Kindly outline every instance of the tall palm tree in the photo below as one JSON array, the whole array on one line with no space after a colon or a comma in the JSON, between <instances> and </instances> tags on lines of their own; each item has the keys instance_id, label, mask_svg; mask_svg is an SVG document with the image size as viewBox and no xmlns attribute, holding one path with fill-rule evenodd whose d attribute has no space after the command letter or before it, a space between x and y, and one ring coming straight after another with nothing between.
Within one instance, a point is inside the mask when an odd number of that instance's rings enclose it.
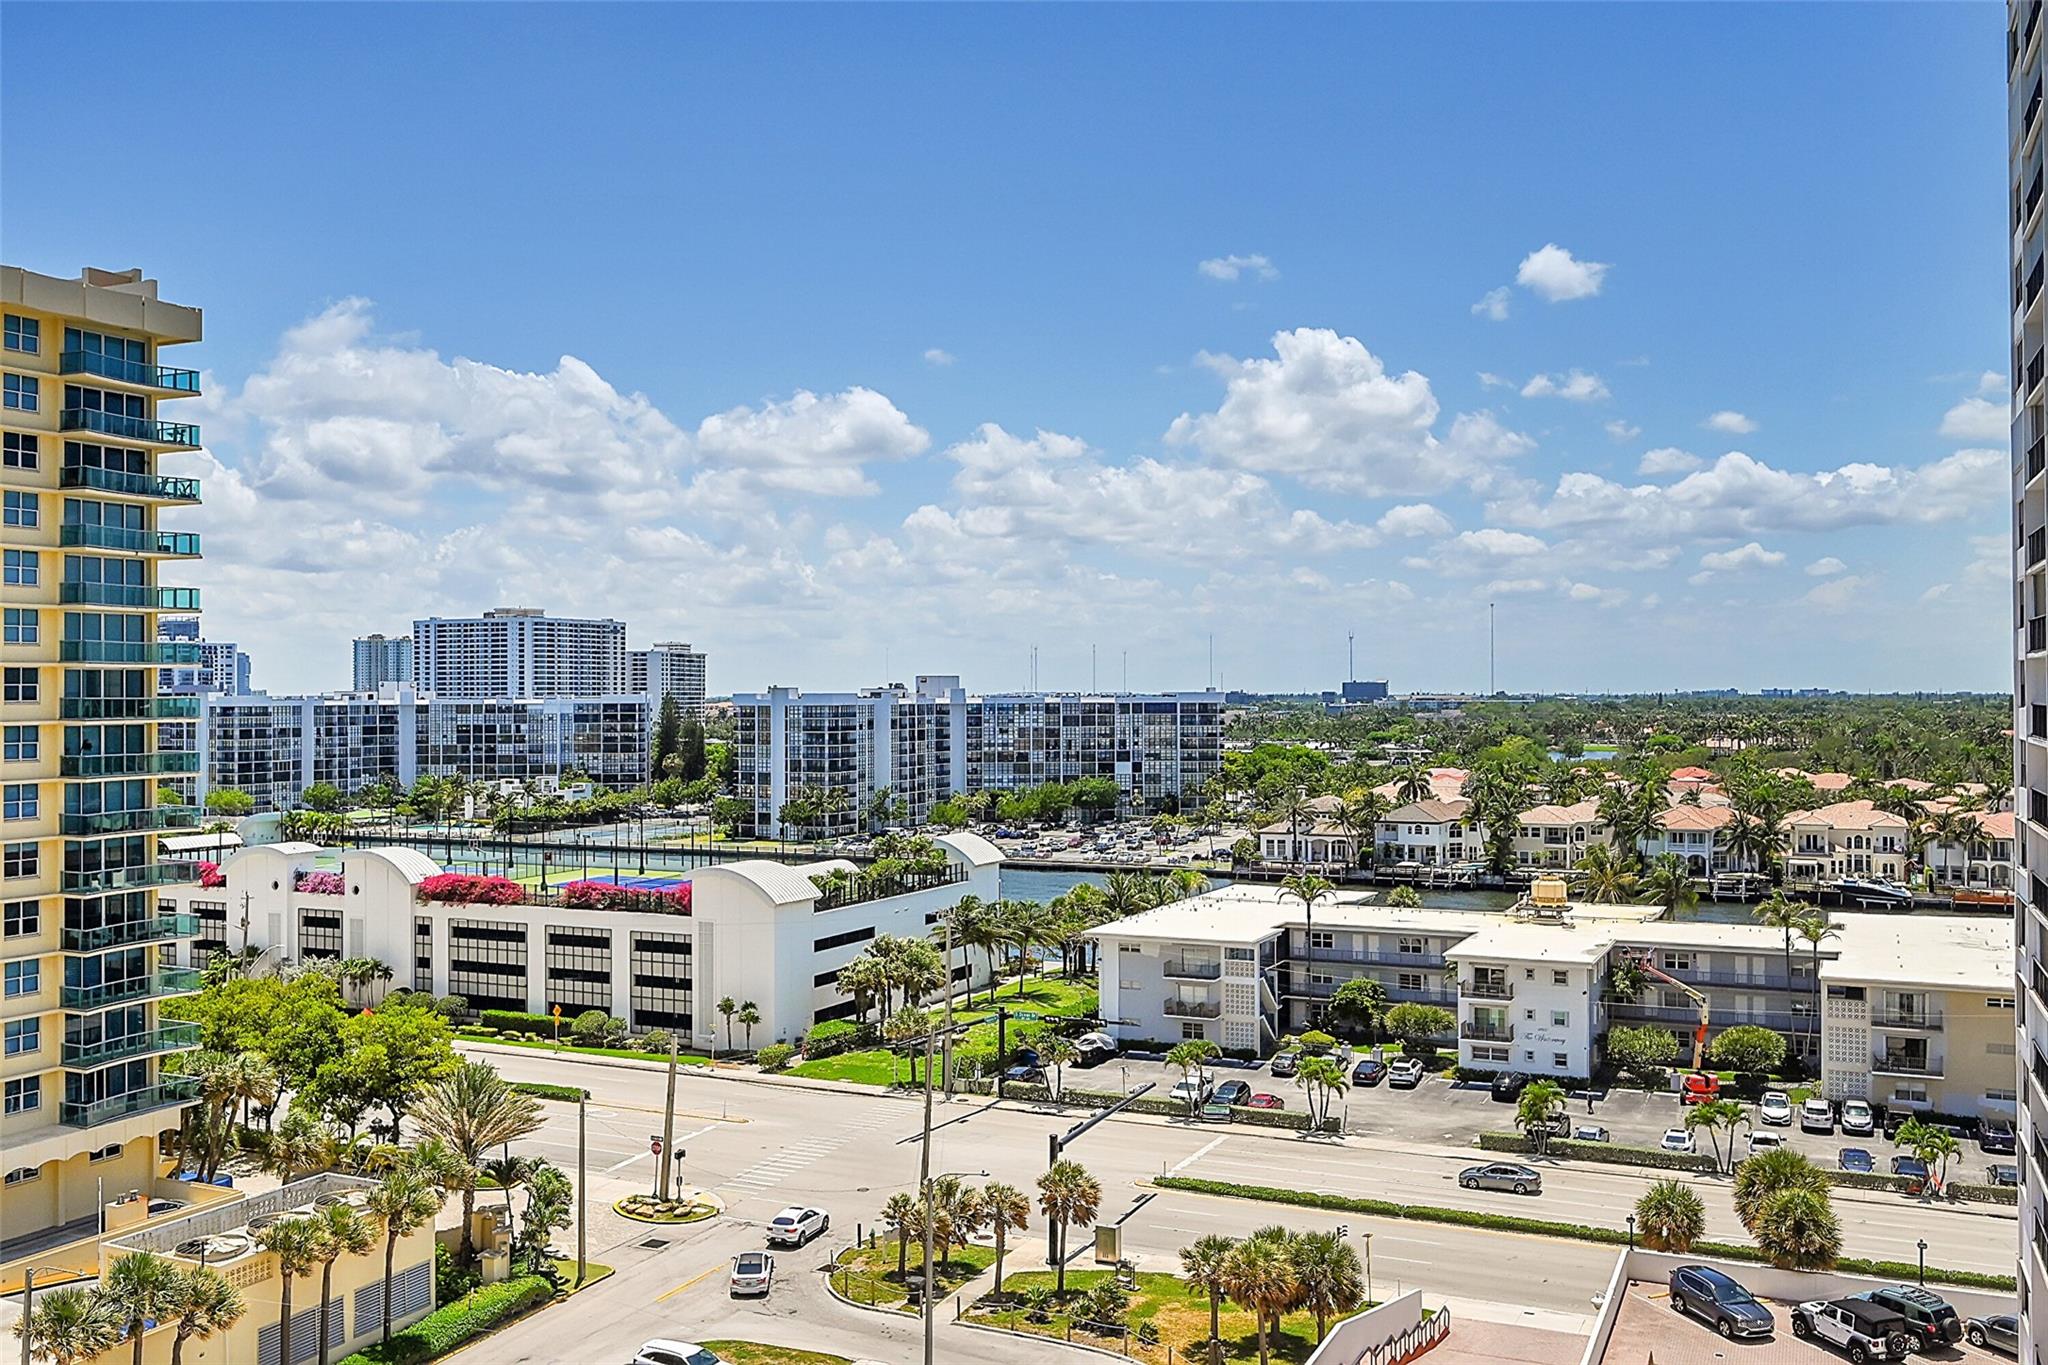
<instances>
[{"instance_id":1,"label":"tall palm tree","mask_svg":"<svg viewBox=\"0 0 2048 1365\"><path fill-rule=\"evenodd\" d=\"M1270 1365L1269 1329L1294 1303L1298 1285L1284 1242L1255 1235L1236 1244L1226 1261L1225 1280L1229 1297L1255 1317L1260 1365Z\"/></svg>"},{"instance_id":2,"label":"tall palm tree","mask_svg":"<svg viewBox=\"0 0 2048 1365\"><path fill-rule=\"evenodd\" d=\"M1337 812L1337 821L1351 838L1353 845L1352 866L1362 866L1372 858L1376 844L1377 827L1389 804L1376 792L1368 788L1351 793L1343 800Z\"/></svg>"},{"instance_id":3,"label":"tall palm tree","mask_svg":"<svg viewBox=\"0 0 2048 1365\"><path fill-rule=\"evenodd\" d=\"M323 1255L325 1234L320 1223L310 1216L286 1217L257 1233L258 1246L276 1257L280 1284L280 1339L278 1360L295 1361L291 1346L293 1283L310 1271Z\"/></svg>"},{"instance_id":4,"label":"tall palm tree","mask_svg":"<svg viewBox=\"0 0 2048 1365\"><path fill-rule=\"evenodd\" d=\"M1011 1229L1022 1231L1027 1227L1031 1205L1028 1196L1014 1186L1000 1182L990 1182L979 1191L981 1208L993 1233L995 1244L995 1292L999 1297L1002 1292L1002 1277L1006 1246L1006 1233Z\"/></svg>"},{"instance_id":5,"label":"tall palm tree","mask_svg":"<svg viewBox=\"0 0 2048 1365\"><path fill-rule=\"evenodd\" d=\"M1811 908L1803 902L1787 897L1780 891L1774 889L1770 895L1751 909L1752 918L1761 925L1780 929L1782 933L1786 989L1790 988L1793 972L1792 968L1793 938L1800 923L1811 914Z\"/></svg>"},{"instance_id":6,"label":"tall palm tree","mask_svg":"<svg viewBox=\"0 0 2048 1365\"><path fill-rule=\"evenodd\" d=\"M1333 898L1337 888L1327 879L1311 873L1294 873L1283 879L1280 885L1281 899L1292 897L1303 905L1306 925L1304 941L1307 955L1307 972L1312 975L1314 970L1315 956L1313 917L1315 906L1321 901Z\"/></svg>"},{"instance_id":7,"label":"tall palm tree","mask_svg":"<svg viewBox=\"0 0 2048 1365\"><path fill-rule=\"evenodd\" d=\"M195 1338L205 1342L214 1332L231 1328L246 1313L246 1305L239 1291L214 1269L201 1266L181 1272L166 1306L167 1320L175 1327L169 1365L182 1365L182 1353L187 1340Z\"/></svg>"},{"instance_id":8,"label":"tall palm tree","mask_svg":"<svg viewBox=\"0 0 2048 1365\"><path fill-rule=\"evenodd\" d=\"M740 1006L730 995L719 998L715 1007L724 1020L724 1025L727 1036L727 1053L734 1052L732 1033L734 1017Z\"/></svg>"},{"instance_id":9,"label":"tall palm tree","mask_svg":"<svg viewBox=\"0 0 2048 1365\"><path fill-rule=\"evenodd\" d=\"M99 1355L119 1341L123 1322L113 1305L99 1293L79 1287L53 1289L36 1296L30 1316L17 1320L13 1329L17 1338L26 1340L31 1356L48 1356L58 1365L73 1365Z\"/></svg>"},{"instance_id":10,"label":"tall palm tree","mask_svg":"<svg viewBox=\"0 0 2048 1365\"><path fill-rule=\"evenodd\" d=\"M1099 1180L1074 1161L1062 1159L1051 1166L1037 1181L1041 1211L1056 1230L1058 1246L1056 1253L1057 1293L1065 1294L1066 1241L1068 1228L1093 1222L1100 1207L1102 1188Z\"/></svg>"},{"instance_id":11,"label":"tall palm tree","mask_svg":"<svg viewBox=\"0 0 2048 1365\"><path fill-rule=\"evenodd\" d=\"M474 1263L476 1252L471 1226L475 1203L476 1174L485 1153L534 1132L542 1125L542 1115L538 1101L517 1092L486 1062L460 1062L450 1074L433 1083L414 1107L413 1118L422 1134L442 1140L461 1161L462 1229L461 1253L465 1264Z\"/></svg>"},{"instance_id":12,"label":"tall palm tree","mask_svg":"<svg viewBox=\"0 0 2048 1365\"><path fill-rule=\"evenodd\" d=\"M743 1001L736 1015L737 1020L743 1029L748 1051L752 1052L751 1037L752 1029L761 1022L760 1010L754 1001Z\"/></svg>"},{"instance_id":13,"label":"tall palm tree","mask_svg":"<svg viewBox=\"0 0 2048 1365\"><path fill-rule=\"evenodd\" d=\"M332 1139L317 1119L305 1111L295 1107L287 1113L270 1137L266 1153L266 1165L279 1176L281 1183L288 1184L302 1172L310 1172L321 1164L324 1157L333 1150Z\"/></svg>"},{"instance_id":14,"label":"tall palm tree","mask_svg":"<svg viewBox=\"0 0 2048 1365\"><path fill-rule=\"evenodd\" d=\"M407 1163L388 1173L369 1196L367 1206L371 1213L382 1219L385 1243L383 1285L382 1341L389 1342L392 1315L389 1309L395 1273L395 1251L399 1241L424 1227L429 1226L445 1200L445 1195L426 1166Z\"/></svg>"},{"instance_id":15,"label":"tall palm tree","mask_svg":"<svg viewBox=\"0 0 2048 1365\"><path fill-rule=\"evenodd\" d=\"M1811 953L1814 1000L1811 1016L1813 1021L1812 1057L1817 1063L1820 1055L1820 1023L1821 999L1820 960L1821 950L1827 940L1840 935L1840 930L1831 925L1824 912L1816 911L1803 917L1794 927L1793 933L1807 945Z\"/></svg>"},{"instance_id":16,"label":"tall palm tree","mask_svg":"<svg viewBox=\"0 0 2048 1365\"><path fill-rule=\"evenodd\" d=\"M1359 1253L1347 1241L1332 1231L1312 1231L1291 1235L1286 1243L1288 1259L1296 1282L1294 1306L1309 1310L1316 1318L1318 1344L1326 1337L1330 1318L1351 1313L1361 1306L1366 1293Z\"/></svg>"},{"instance_id":17,"label":"tall palm tree","mask_svg":"<svg viewBox=\"0 0 2048 1365\"><path fill-rule=\"evenodd\" d=\"M982 951L989 965L992 981L995 977L995 953L1001 941L989 905L978 896L970 894L962 897L948 914L952 941L963 952ZM971 974L968 981L967 1003L971 1008L973 1001ZM953 964L947 963L949 975Z\"/></svg>"},{"instance_id":18,"label":"tall palm tree","mask_svg":"<svg viewBox=\"0 0 2048 1365\"><path fill-rule=\"evenodd\" d=\"M1516 1122L1534 1150L1540 1153L1546 1150L1554 1116L1562 1110L1566 1096L1564 1089L1557 1082L1538 1078L1527 1085L1517 1100Z\"/></svg>"},{"instance_id":19,"label":"tall palm tree","mask_svg":"<svg viewBox=\"0 0 2048 1365\"><path fill-rule=\"evenodd\" d=\"M1645 1248L1684 1255L1704 1233L1706 1220L1704 1203L1696 1192L1677 1179L1664 1179L1655 1182L1636 1202L1635 1215Z\"/></svg>"},{"instance_id":20,"label":"tall palm tree","mask_svg":"<svg viewBox=\"0 0 2048 1365\"><path fill-rule=\"evenodd\" d=\"M1235 1239L1218 1234L1208 1234L1180 1250L1183 1278L1190 1292L1202 1292L1208 1297L1210 1309L1210 1357L1213 1361L1219 1353L1221 1301L1228 1291L1229 1258L1237 1244Z\"/></svg>"},{"instance_id":21,"label":"tall palm tree","mask_svg":"<svg viewBox=\"0 0 2048 1365\"><path fill-rule=\"evenodd\" d=\"M178 1267L168 1259L150 1252L137 1252L122 1257L109 1267L99 1291L124 1325L126 1334L132 1344L132 1362L141 1365L144 1353L144 1333L150 1323L164 1318L179 1277Z\"/></svg>"},{"instance_id":22,"label":"tall palm tree","mask_svg":"<svg viewBox=\"0 0 2048 1365\"><path fill-rule=\"evenodd\" d=\"M907 1272L907 1240L917 1228L922 1206L919 1201L906 1192L899 1191L891 1196L882 1209L882 1219L885 1225L897 1235L899 1253L897 1274L900 1280Z\"/></svg>"},{"instance_id":23,"label":"tall palm tree","mask_svg":"<svg viewBox=\"0 0 2048 1365\"><path fill-rule=\"evenodd\" d=\"M1348 1073L1342 1064L1328 1056L1305 1057L1299 1064L1296 1080L1306 1093L1313 1128L1319 1131L1327 1125L1331 1106L1344 1092L1349 1082Z\"/></svg>"},{"instance_id":24,"label":"tall palm tree","mask_svg":"<svg viewBox=\"0 0 2048 1365\"><path fill-rule=\"evenodd\" d=\"M1607 845L1596 844L1589 847L1574 869L1582 880L1582 893L1591 903L1619 903L1628 898L1634 890L1637 879L1621 855L1614 854Z\"/></svg>"},{"instance_id":25,"label":"tall palm tree","mask_svg":"<svg viewBox=\"0 0 2048 1365\"><path fill-rule=\"evenodd\" d=\"M1698 893L1682 859L1676 854L1667 852L1654 859L1638 883L1639 899L1645 903L1660 903L1670 918L1676 919L1697 905Z\"/></svg>"},{"instance_id":26,"label":"tall palm tree","mask_svg":"<svg viewBox=\"0 0 2048 1365\"><path fill-rule=\"evenodd\" d=\"M1403 770L1396 793L1396 800L1405 803L1428 799L1433 793L1426 768L1419 763L1411 761Z\"/></svg>"},{"instance_id":27,"label":"tall palm tree","mask_svg":"<svg viewBox=\"0 0 2048 1365\"><path fill-rule=\"evenodd\" d=\"M1746 864L1768 877L1776 871L1780 841L1774 830L1760 819L1737 812L1716 836L1726 860L1731 863Z\"/></svg>"},{"instance_id":28,"label":"tall palm tree","mask_svg":"<svg viewBox=\"0 0 2048 1365\"><path fill-rule=\"evenodd\" d=\"M504 1150L499 1157L485 1161L480 1168L480 1175L498 1186L504 1192L506 1217L509 1224L513 1214L513 1194L528 1178L535 1164L532 1158L515 1156Z\"/></svg>"},{"instance_id":29,"label":"tall palm tree","mask_svg":"<svg viewBox=\"0 0 2048 1365\"><path fill-rule=\"evenodd\" d=\"M347 1204L335 1204L320 1209L314 1216L319 1225L321 1245L318 1258L321 1266L320 1299L317 1321L318 1343L318 1365L327 1365L330 1336L329 1323L332 1277L335 1262L343 1255L361 1255L368 1251L374 1239L370 1224Z\"/></svg>"}]
</instances>

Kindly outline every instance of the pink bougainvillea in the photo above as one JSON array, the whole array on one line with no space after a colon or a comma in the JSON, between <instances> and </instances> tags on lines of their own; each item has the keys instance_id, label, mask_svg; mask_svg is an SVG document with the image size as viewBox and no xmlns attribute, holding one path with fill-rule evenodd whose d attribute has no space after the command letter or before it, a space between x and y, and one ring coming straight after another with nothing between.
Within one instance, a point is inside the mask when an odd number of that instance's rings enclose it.
<instances>
[{"instance_id":1,"label":"pink bougainvillea","mask_svg":"<svg viewBox=\"0 0 2048 1365\"><path fill-rule=\"evenodd\" d=\"M423 900L445 903L511 905L524 903L527 894L525 888L515 881L501 876L484 876L460 873L442 873L421 880L418 893Z\"/></svg>"},{"instance_id":2,"label":"pink bougainvillea","mask_svg":"<svg viewBox=\"0 0 2048 1365\"><path fill-rule=\"evenodd\" d=\"M326 895L344 895L346 888L342 873L330 871L308 871L300 874L295 880L293 889L298 892Z\"/></svg>"},{"instance_id":3,"label":"pink bougainvillea","mask_svg":"<svg viewBox=\"0 0 2048 1365\"><path fill-rule=\"evenodd\" d=\"M563 885L560 889L563 905L567 907L614 911L633 910L656 913L689 914L691 909L691 887L688 882L669 889L632 888L597 880L581 880Z\"/></svg>"},{"instance_id":4,"label":"pink bougainvillea","mask_svg":"<svg viewBox=\"0 0 2048 1365\"><path fill-rule=\"evenodd\" d=\"M202 861L196 864L199 872L198 885L202 888L216 888L225 886L227 880L216 862Z\"/></svg>"}]
</instances>

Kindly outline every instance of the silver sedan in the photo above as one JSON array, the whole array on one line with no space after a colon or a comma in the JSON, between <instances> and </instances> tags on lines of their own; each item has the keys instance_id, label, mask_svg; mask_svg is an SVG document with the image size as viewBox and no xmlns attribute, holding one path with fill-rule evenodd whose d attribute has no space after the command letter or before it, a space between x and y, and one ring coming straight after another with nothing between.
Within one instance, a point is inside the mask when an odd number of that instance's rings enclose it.
<instances>
[{"instance_id":1,"label":"silver sedan","mask_svg":"<svg viewBox=\"0 0 2048 1365\"><path fill-rule=\"evenodd\" d=\"M1527 1166L1511 1163L1491 1163L1465 1169L1459 1176L1459 1184L1466 1189L1484 1189L1506 1191L1518 1194L1537 1194L1541 1192L1542 1177L1540 1172Z\"/></svg>"}]
</instances>

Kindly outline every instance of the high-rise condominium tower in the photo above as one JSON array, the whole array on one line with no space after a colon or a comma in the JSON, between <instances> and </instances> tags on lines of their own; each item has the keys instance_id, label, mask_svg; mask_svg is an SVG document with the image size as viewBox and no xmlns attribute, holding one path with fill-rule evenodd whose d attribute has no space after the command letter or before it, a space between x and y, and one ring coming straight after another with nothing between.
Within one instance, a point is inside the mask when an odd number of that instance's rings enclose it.
<instances>
[{"instance_id":1,"label":"high-rise condominium tower","mask_svg":"<svg viewBox=\"0 0 2048 1365\"><path fill-rule=\"evenodd\" d=\"M352 689L358 691L376 691L387 683L408 686L413 685L413 640L409 637L386 637L380 633L354 639L352 643Z\"/></svg>"},{"instance_id":2,"label":"high-rise condominium tower","mask_svg":"<svg viewBox=\"0 0 2048 1365\"><path fill-rule=\"evenodd\" d=\"M537 608L504 607L488 611L478 618L429 618L413 622L414 680L419 690L444 699L535 698L620 695L628 692L628 658L623 621L548 617Z\"/></svg>"}]
</instances>

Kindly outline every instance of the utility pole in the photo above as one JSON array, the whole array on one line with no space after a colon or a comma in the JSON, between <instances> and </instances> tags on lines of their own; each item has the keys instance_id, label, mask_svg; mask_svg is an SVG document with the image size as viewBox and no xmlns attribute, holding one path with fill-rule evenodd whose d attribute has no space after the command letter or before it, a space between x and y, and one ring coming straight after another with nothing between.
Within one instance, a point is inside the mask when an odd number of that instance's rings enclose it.
<instances>
[{"instance_id":1,"label":"utility pole","mask_svg":"<svg viewBox=\"0 0 2048 1365\"><path fill-rule=\"evenodd\" d=\"M667 1202L670 1194L670 1169L672 1161L675 1113L675 1094L677 1077L679 1036L671 1030L671 1050L668 1068L662 1147L657 1159L656 1198Z\"/></svg>"},{"instance_id":2,"label":"utility pole","mask_svg":"<svg viewBox=\"0 0 2048 1365\"><path fill-rule=\"evenodd\" d=\"M932 1087L933 1035L927 1026L924 1041L924 1072L922 1136L920 1147L920 1191L923 1208L922 1225L922 1283L920 1298L923 1320L923 1365L933 1365L935 1314L933 1299L933 1193L931 1177Z\"/></svg>"},{"instance_id":3,"label":"utility pole","mask_svg":"<svg viewBox=\"0 0 2048 1365\"><path fill-rule=\"evenodd\" d=\"M577 1284L582 1285L586 1275L587 1226L587 1106L588 1090L579 1093L578 1106L577 1244Z\"/></svg>"},{"instance_id":4,"label":"utility pole","mask_svg":"<svg viewBox=\"0 0 2048 1365\"><path fill-rule=\"evenodd\" d=\"M948 1102L952 1096L953 990L954 968L954 948L953 943L954 917L951 911L944 918L945 938L944 1027L946 1036L944 1089ZM998 1066L1002 1059L998 1053Z\"/></svg>"}]
</instances>

